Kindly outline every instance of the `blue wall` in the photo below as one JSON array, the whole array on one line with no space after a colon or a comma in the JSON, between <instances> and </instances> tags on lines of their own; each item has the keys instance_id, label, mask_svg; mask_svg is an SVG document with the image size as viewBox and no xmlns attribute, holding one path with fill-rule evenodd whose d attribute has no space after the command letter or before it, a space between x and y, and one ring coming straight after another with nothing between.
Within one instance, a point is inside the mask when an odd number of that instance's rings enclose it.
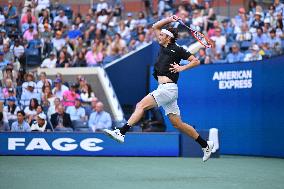
<instances>
[{"instance_id":1,"label":"blue wall","mask_svg":"<svg viewBox=\"0 0 284 189\"><path fill-rule=\"evenodd\" d=\"M221 149L221 153L226 154L258 155L275 156L284 156L284 137L281 136L284 131L284 57L280 56L267 60L256 62L229 64L221 64L203 65L191 70L185 72L181 74L179 82L179 98L178 100L182 115L183 120L193 125L198 129L206 129L214 127L220 129ZM157 53L157 42L107 69L108 73L121 104L130 104L134 105L147 94L147 70L147 65L153 65L155 61ZM235 80L246 80L240 82L250 82L248 80L252 80L252 87L239 89L219 89L219 84L225 81L212 80L215 72L241 71L243 70L248 71L252 74L252 78L242 79ZM150 90L155 89L158 84L149 73L150 80ZM167 120L168 131L176 131ZM242 87L248 87L244 83L242 83ZM232 78L229 82L234 82Z\"/></svg>"},{"instance_id":2,"label":"blue wall","mask_svg":"<svg viewBox=\"0 0 284 189\"><path fill-rule=\"evenodd\" d=\"M276 57L266 61L235 64L221 64L205 65L182 73L179 82L179 97L178 101L182 114L183 120L193 125L198 129L208 129L214 127L218 128L220 132L221 148L221 153L226 154L258 155L277 156L284 156L284 140L283 136L284 130L284 76L283 72L284 68L284 57ZM253 78L239 79L236 80L252 80L252 88L224 89L219 89L219 80L213 80L214 73L227 71L241 71L243 70L250 71ZM150 87L154 90L157 84L152 78ZM168 121L169 131L174 130ZM243 83L242 87L251 87L243 85Z\"/></svg>"}]
</instances>

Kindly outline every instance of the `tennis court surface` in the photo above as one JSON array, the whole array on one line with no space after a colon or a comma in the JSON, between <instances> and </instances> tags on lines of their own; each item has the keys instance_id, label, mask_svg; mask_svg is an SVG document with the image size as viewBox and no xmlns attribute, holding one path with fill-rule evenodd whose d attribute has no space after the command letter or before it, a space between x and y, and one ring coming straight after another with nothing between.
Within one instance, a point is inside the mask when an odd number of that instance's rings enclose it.
<instances>
[{"instance_id":1,"label":"tennis court surface","mask_svg":"<svg viewBox=\"0 0 284 189\"><path fill-rule=\"evenodd\" d=\"M27 189L69 189L73 188L84 189L112 189L194 189L202 189L206 188L211 189L267 189L284 189L284 159L253 157L231 156L223 156L217 159L211 159L205 163L201 162L201 158L165 158L161 157L155 158L131 157L41 157L21 156L17 157L13 156L0 156L0 188L7 188L12 189L16 188Z\"/></svg>"}]
</instances>

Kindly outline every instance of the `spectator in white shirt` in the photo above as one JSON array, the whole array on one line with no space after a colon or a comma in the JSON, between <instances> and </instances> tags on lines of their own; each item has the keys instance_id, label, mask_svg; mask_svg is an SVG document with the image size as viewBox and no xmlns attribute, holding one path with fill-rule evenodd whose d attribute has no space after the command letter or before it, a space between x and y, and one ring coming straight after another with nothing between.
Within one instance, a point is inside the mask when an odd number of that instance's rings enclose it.
<instances>
[{"instance_id":1,"label":"spectator in white shirt","mask_svg":"<svg viewBox=\"0 0 284 189\"><path fill-rule=\"evenodd\" d=\"M24 106L28 106L31 99L34 98L38 100L39 103L41 101L40 96L40 94L36 92L35 92L34 88L35 90L35 83L33 82L29 82L27 87L27 91L24 93L22 93L21 98L21 104Z\"/></svg>"},{"instance_id":2,"label":"spectator in white shirt","mask_svg":"<svg viewBox=\"0 0 284 189\"><path fill-rule=\"evenodd\" d=\"M216 52L218 53L222 53L225 45L226 45L227 41L226 42L226 37L223 35L221 35L221 27L220 29L219 27L215 29L215 36L212 36L211 38L214 42L215 40Z\"/></svg>"},{"instance_id":3,"label":"spectator in white shirt","mask_svg":"<svg viewBox=\"0 0 284 189\"><path fill-rule=\"evenodd\" d=\"M43 68L55 68L56 66L57 59L54 52L51 52L49 58L44 59L40 67Z\"/></svg>"},{"instance_id":4,"label":"spectator in white shirt","mask_svg":"<svg viewBox=\"0 0 284 189\"><path fill-rule=\"evenodd\" d=\"M16 97L10 97L6 100L8 101L8 105L3 108L3 113L4 121L5 123L9 123L10 127L12 123L17 120L17 112L20 111L20 107L16 106Z\"/></svg>"},{"instance_id":5,"label":"spectator in white shirt","mask_svg":"<svg viewBox=\"0 0 284 189\"><path fill-rule=\"evenodd\" d=\"M61 51L64 46L65 46L66 42L67 41L63 38L62 37L62 33L61 31L57 31L55 36L56 37L52 39L53 46L57 52Z\"/></svg>"},{"instance_id":6,"label":"spectator in white shirt","mask_svg":"<svg viewBox=\"0 0 284 189\"><path fill-rule=\"evenodd\" d=\"M65 17L65 12L62 10L60 10L59 13L59 15L55 17L53 22L55 25L56 21L60 21L61 22L65 25L68 25L68 19L66 15Z\"/></svg>"},{"instance_id":7,"label":"spectator in white shirt","mask_svg":"<svg viewBox=\"0 0 284 189\"><path fill-rule=\"evenodd\" d=\"M55 86L52 90L52 92L55 96L56 97L60 99L61 100L63 99L63 95L64 91L65 91L69 90L67 86L66 88L66 86L62 84L62 80L58 78L54 81Z\"/></svg>"},{"instance_id":8,"label":"spectator in white shirt","mask_svg":"<svg viewBox=\"0 0 284 189\"><path fill-rule=\"evenodd\" d=\"M256 44L254 44L251 48L251 52L245 55L244 60L245 62L250 61L255 61L262 60L262 56L259 54L259 50L260 50L258 45Z\"/></svg>"},{"instance_id":9,"label":"spectator in white shirt","mask_svg":"<svg viewBox=\"0 0 284 189\"><path fill-rule=\"evenodd\" d=\"M36 86L36 90L38 93L42 93L43 92L42 89L45 83L48 82L49 82L51 87L52 83L51 79L48 79L45 72L41 72L40 75L40 79L37 83Z\"/></svg>"},{"instance_id":10,"label":"spectator in white shirt","mask_svg":"<svg viewBox=\"0 0 284 189\"><path fill-rule=\"evenodd\" d=\"M46 115L43 113L39 113L41 114L37 115L37 120L32 123L31 127L31 131L35 131L44 132L46 128L47 123L46 119Z\"/></svg>"}]
</instances>

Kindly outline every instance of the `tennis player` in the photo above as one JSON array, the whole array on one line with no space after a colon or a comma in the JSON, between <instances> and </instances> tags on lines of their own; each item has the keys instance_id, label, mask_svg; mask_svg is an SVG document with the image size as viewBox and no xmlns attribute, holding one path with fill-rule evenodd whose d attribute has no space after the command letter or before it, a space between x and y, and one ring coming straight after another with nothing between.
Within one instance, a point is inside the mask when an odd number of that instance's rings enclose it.
<instances>
[{"instance_id":1,"label":"tennis player","mask_svg":"<svg viewBox=\"0 0 284 189\"><path fill-rule=\"evenodd\" d=\"M162 106L166 114L173 125L173 126L194 139L198 143L199 143L204 153L203 160L204 161L208 160L214 145L212 141L205 141L197 132L194 128L181 120L179 107L177 106L178 90L177 82L179 77L179 72L194 68L200 64L200 61L192 54L176 44L176 40L178 36L177 28L169 27L166 29L161 29L166 25L178 21L178 17L174 15L156 22L153 26L154 31L160 45L160 50L157 61L154 66L154 73L153 75L158 82L159 83L158 88L146 96L136 105L136 109L127 122L122 128L113 130L104 129L104 132L118 142L124 142L125 135L129 130L133 126L141 119L145 111L154 107ZM181 59L187 60L190 62L184 66L179 65Z\"/></svg>"}]
</instances>

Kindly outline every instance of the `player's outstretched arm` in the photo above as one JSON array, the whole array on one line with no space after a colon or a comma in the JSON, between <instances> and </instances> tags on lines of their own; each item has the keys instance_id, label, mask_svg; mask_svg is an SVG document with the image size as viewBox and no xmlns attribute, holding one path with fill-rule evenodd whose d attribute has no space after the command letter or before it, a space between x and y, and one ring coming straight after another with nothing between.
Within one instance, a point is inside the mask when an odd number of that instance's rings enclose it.
<instances>
[{"instance_id":1,"label":"player's outstretched arm","mask_svg":"<svg viewBox=\"0 0 284 189\"><path fill-rule=\"evenodd\" d=\"M162 27L172 22L175 22L179 20L180 18L178 16L174 15L163 19L159 21L154 24L153 24L152 28L154 29L154 31L157 38L160 34Z\"/></svg>"},{"instance_id":2,"label":"player's outstretched arm","mask_svg":"<svg viewBox=\"0 0 284 189\"><path fill-rule=\"evenodd\" d=\"M195 67L199 65L200 65L200 61L193 55L191 55L188 59L189 62L191 62L187 64L182 66L177 64L178 63L175 63L171 64L170 72L171 71L173 73L175 73L187 70Z\"/></svg>"}]
</instances>

